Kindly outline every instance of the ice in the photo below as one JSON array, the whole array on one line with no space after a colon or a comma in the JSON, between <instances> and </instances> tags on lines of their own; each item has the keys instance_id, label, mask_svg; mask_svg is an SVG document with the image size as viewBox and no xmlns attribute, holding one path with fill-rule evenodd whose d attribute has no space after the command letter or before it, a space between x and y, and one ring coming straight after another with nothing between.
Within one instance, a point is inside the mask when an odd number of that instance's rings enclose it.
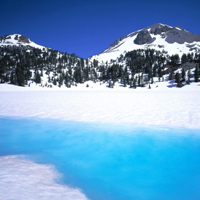
<instances>
[{"instance_id":1,"label":"ice","mask_svg":"<svg viewBox=\"0 0 200 200\"><path fill-rule=\"evenodd\" d=\"M25 199L37 200L50 199L70 199L68 200L85 199L80 193L82 191L89 199L96 200L123 200L144 199L142 200L157 199L184 200L193 199L200 199L199 173L200 163L200 137L198 130L170 128L151 126L136 126L132 124L108 123L104 124L96 123L75 122L60 120L4 117L0 119L0 155L14 155L18 154L25 155L27 157L11 156L0 158L0 197L5 200L10 199L18 200ZM59 174L54 170L54 168L62 173L61 180ZM27 158L32 160L38 164L25 160ZM58 183L63 183L71 187L67 187ZM74 188L80 188L81 190L73 189Z\"/></svg>"},{"instance_id":2,"label":"ice","mask_svg":"<svg viewBox=\"0 0 200 200\"><path fill-rule=\"evenodd\" d=\"M38 200L67 200L71 199L76 200L85 200L87 199L84 194L82 194L80 190L56 183L56 179L60 176L54 169L52 165L47 165L37 164L31 161L24 159L23 156L5 156L0 158L0 199L5 200L23 200L21 199Z\"/></svg>"}]
</instances>

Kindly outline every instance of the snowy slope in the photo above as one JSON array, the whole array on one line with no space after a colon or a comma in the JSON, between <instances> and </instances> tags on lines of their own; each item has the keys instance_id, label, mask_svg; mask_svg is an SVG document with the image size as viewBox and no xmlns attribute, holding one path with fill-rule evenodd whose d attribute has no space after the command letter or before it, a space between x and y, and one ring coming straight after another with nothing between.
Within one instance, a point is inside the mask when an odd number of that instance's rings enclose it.
<instances>
[{"instance_id":1,"label":"snowy slope","mask_svg":"<svg viewBox=\"0 0 200 200\"><path fill-rule=\"evenodd\" d=\"M167 55L179 54L180 57L184 53L189 53L194 52L192 53L200 52L200 35L193 34L180 27L172 27L167 25L161 24L155 24L153 25L138 31L131 33L126 36L122 37L118 39L113 43L105 50L101 54L92 56L91 60L95 59L100 62L104 62L109 61L112 59L114 60L122 54L133 50L140 49L154 49L162 52ZM144 42L141 41L139 45L135 40L139 38L139 34L141 35L140 39L143 39ZM149 40L146 40L147 42L144 40L149 38Z\"/></svg>"},{"instance_id":2,"label":"snowy slope","mask_svg":"<svg viewBox=\"0 0 200 200\"><path fill-rule=\"evenodd\" d=\"M7 46L11 45L10 46L14 45L18 46L22 45L23 46L30 46L32 47L41 49L46 48L46 47L39 45L33 42L28 38L25 36L18 34L11 34L13 35L8 35L1 37L0 38L0 46Z\"/></svg>"},{"instance_id":3,"label":"snowy slope","mask_svg":"<svg viewBox=\"0 0 200 200\"><path fill-rule=\"evenodd\" d=\"M172 87L170 88L166 87L167 82L161 82L158 87L155 87L150 90L146 88L140 88L135 90L128 88L115 87L113 90L102 86L101 90L97 90L94 88L82 88L76 87L68 89L57 89L57 91L51 89L40 88L40 92L27 87L20 87L21 91L18 90L19 87L4 84L0 84L0 116L13 116L30 117L53 118L75 121L117 123L126 123L148 125L168 126L194 128L200 129L200 109L199 105L200 97L199 93L200 83L191 83L191 85L182 88Z\"/></svg>"}]
</instances>

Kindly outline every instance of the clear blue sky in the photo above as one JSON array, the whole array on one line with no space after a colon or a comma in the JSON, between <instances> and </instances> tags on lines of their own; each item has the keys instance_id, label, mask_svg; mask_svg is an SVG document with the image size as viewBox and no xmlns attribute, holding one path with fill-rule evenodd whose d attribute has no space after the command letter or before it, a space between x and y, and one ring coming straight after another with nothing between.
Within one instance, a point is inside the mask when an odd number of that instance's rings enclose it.
<instances>
[{"instance_id":1,"label":"clear blue sky","mask_svg":"<svg viewBox=\"0 0 200 200\"><path fill-rule=\"evenodd\" d=\"M113 42L120 37L128 34L137 30L151 25L155 23L162 23L174 26L180 26L193 33L200 34L200 0L171 0L167 1L155 0L150 1L144 0L95 0L25 0L1 0L0 23L0 36L17 33L27 36L33 41L38 44L62 51L64 52L73 53L81 57L86 58L95 54L98 54L109 46Z\"/></svg>"}]
</instances>

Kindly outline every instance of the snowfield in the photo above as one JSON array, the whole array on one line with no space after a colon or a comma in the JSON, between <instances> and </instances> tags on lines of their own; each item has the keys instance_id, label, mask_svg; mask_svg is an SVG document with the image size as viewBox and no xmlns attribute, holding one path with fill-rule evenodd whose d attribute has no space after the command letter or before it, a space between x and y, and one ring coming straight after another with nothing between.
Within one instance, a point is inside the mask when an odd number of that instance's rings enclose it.
<instances>
[{"instance_id":1,"label":"snowfield","mask_svg":"<svg viewBox=\"0 0 200 200\"><path fill-rule=\"evenodd\" d=\"M107 123L128 123L146 125L153 125L200 129L200 108L199 104L200 100L200 88L199 83L193 83L180 89L175 87L169 88L167 87L165 82L161 82L158 87L151 88L153 89L141 88L134 89L117 87L113 89L100 86L101 89L89 88L82 88L76 87L67 89L57 88L52 89L20 87L4 84L0 84L0 115L5 116L33 117L46 118L52 118L65 120Z\"/></svg>"}]
</instances>

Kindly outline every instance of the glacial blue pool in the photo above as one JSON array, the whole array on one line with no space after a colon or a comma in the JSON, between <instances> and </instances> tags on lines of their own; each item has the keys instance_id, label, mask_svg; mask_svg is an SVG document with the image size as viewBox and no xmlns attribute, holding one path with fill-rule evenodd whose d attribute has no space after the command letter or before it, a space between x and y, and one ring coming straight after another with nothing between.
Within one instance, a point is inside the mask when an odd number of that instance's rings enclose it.
<instances>
[{"instance_id":1,"label":"glacial blue pool","mask_svg":"<svg viewBox=\"0 0 200 200\"><path fill-rule=\"evenodd\" d=\"M114 124L92 123L76 122L48 119L22 118L0 117L0 156L24 154L30 159L37 163L46 164L53 164L58 171L63 175L60 183L70 186L80 188L87 197L92 200L196 200L200 199L200 130L180 129L147 126L143 127L129 124Z\"/></svg>"}]
</instances>

